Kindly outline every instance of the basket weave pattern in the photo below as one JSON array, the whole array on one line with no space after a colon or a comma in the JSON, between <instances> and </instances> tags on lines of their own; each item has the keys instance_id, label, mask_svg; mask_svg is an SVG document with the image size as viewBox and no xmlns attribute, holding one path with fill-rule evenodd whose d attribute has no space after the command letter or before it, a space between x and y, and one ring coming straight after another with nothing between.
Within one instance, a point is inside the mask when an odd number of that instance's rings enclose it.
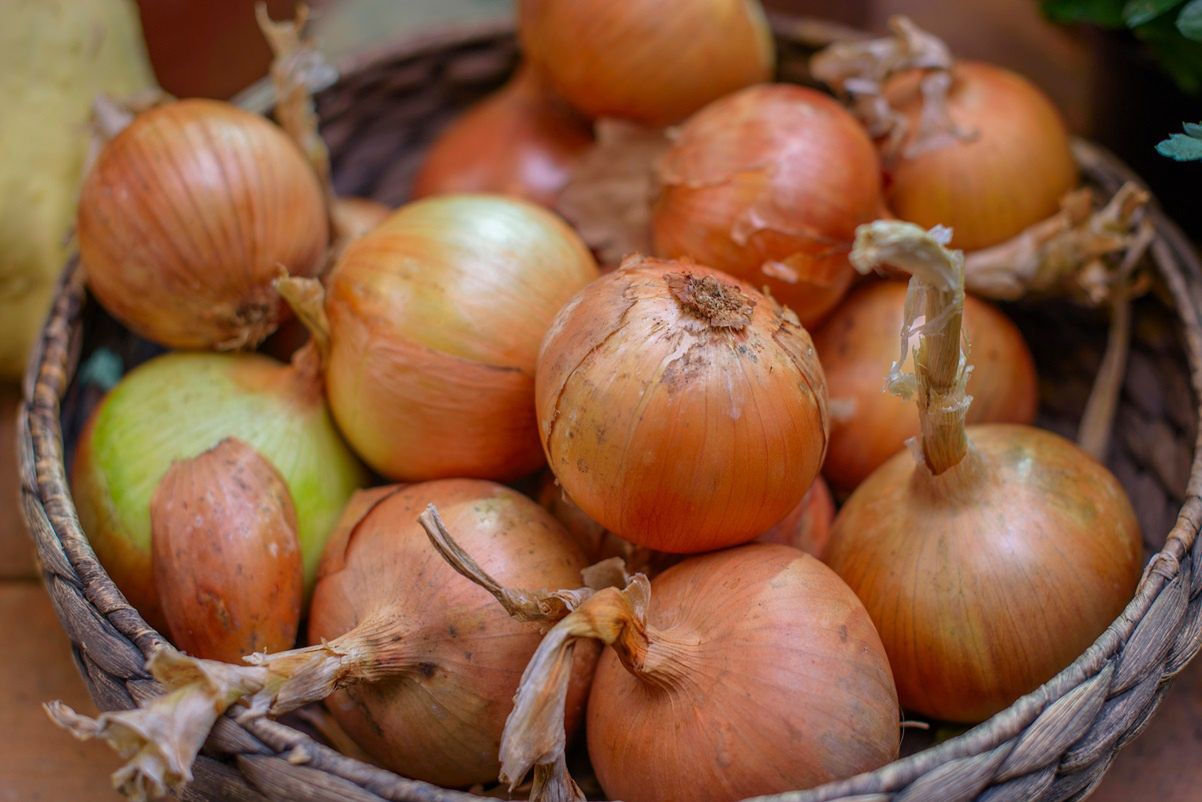
<instances>
[{"instance_id":1,"label":"basket weave pattern","mask_svg":"<svg viewBox=\"0 0 1202 802\"><path fill-rule=\"evenodd\" d=\"M1151 561L1132 603L1091 648L1053 680L970 732L873 772L815 789L770 797L777 802L954 802L1046 802L1081 799L1095 787L1118 750L1144 728L1168 682L1202 646L1202 551L1197 534L1202 521L1202 471L1195 442L1202 389L1202 267L1180 232L1155 209L1151 210L1158 235L1151 255L1177 318L1169 345L1146 342L1137 325L1131 365L1142 368L1141 384L1128 383L1117 423L1137 434L1116 433L1111 465L1130 488L1146 531L1176 513L1175 524ZM163 640L124 599L99 564L79 525L68 487L64 433L69 443L87 404L73 380L90 321L100 313L86 306L82 272L74 260L63 273L55 304L29 368L19 433L23 510L36 546L45 583L92 696L102 709L128 708L159 691L144 669L145 658ZM402 201L425 144L450 117L502 81L516 62L516 45L508 25L491 25L430 36L361 58L343 70L343 79L318 98L339 192L371 196L394 205ZM220 720L194 768L195 780L181 795L187 800L465 801L481 797L408 780L340 754L291 727L266 719L239 726L228 716ZM776 20L782 80L805 80L807 23ZM1088 180L1108 192L1133 176L1119 163L1085 143L1077 143L1078 157ZM1166 400L1164 387L1182 389ZM1146 533L1159 539L1166 527Z\"/></svg>"}]
</instances>

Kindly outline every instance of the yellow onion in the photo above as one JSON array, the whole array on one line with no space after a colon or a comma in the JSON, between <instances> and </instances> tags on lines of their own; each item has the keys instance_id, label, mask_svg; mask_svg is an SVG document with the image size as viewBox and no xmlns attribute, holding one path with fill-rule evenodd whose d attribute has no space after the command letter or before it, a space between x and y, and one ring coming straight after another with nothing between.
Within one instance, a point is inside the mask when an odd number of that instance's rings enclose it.
<instances>
[{"instance_id":1,"label":"yellow onion","mask_svg":"<svg viewBox=\"0 0 1202 802\"><path fill-rule=\"evenodd\" d=\"M579 159L592 143L591 126L551 96L530 68L524 67L502 88L470 109L443 132L431 146L415 179L411 195L415 198L438 194L473 192L497 193L525 199L549 207L553 205Z\"/></svg>"},{"instance_id":2,"label":"yellow onion","mask_svg":"<svg viewBox=\"0 0 1202 802\"><path fill-rule=\"evenodd\" d=\"M324 309L329 324L325 382L332 412L351 445L374 469L391 478L410 480L460 476L510 478L533 472L542 462L534 411L534 371L540 340L560 306L597 275L595 261L579 238L552 213L527 202L486 195L453 195L426 199L403 207L373 231L348 245L329 279Z\"/></svg>"},{"instance_id":3,"label":"yellow onion","mask_svg":"<svg viewBox=\"0 0 1202 802\"><path fill-rule=\"evenodd\" d=\"M586 515L626 540L661 551L695 553L751 540L781 519L798 504L821 465L828 434L825 381L808 334L792 314L749 286L711 269L691 264L631 256L620 269L594 282L562 309L544 340L538 364L536 395L540 433L549 464L565 491Z\"/></svg>"},{"instance_id":4,"label":"yellow onion","mask_svg":"<svg viewBox=\"0 0 1202 802\"><path fill-rule=\"evenodd\" d=\"M236 438L228 438L198 456L175 462L155 490L150 509L154 582L173 644L193 656L236 663L247 654L288 649L295 641L302 608L303 574L297 534L297 515L287 486L275 467L251 447Z\"/></svg>"},{"instance_id":5,"label":"yellow onion","mask_svg":"<svg viewBox=\"0 0 1202 802\"><path fill-rule=\"evenodd\" d=\"M518 784L531 767L553 767L563 756L562 690L574 645L597 640L610 647L601 656L587 703L588 757L608 798L639 802L725 802L810 787L882 766L897 755L899 740L897 696L881 641L860 601L832 571L810 555L779 544L752 544L684 560L649 582L638 574L623 591L612 587L597 592L550 630L529 664L506 726L501 747L501 780ZM544 793L533 799L567 798Z\"/></svg>"},{"instance_id":6,"label":"yellow onion","mask_svg":"<svg viewBox=\"0 0 1202 802\"><path fill-rule=\"evenodd\" d=\"M883 640L903 707L928 717L974 723L994 714L1049 679L1080 655L1123 610L1141 574L1141 539L1133 509L1116 477L1065 438L1033 427L1005 424L964 425L966 362L960 343L964 275L962 254L947 252L935 238L912 224L880 222L862 228L853 257L866 269L887 261L911 273L915 300L908 313L925 315L912 376L892 375L891 385L917 398L921 433L913 450L897 453L858 487L837 515L826 561L862 599Z\"/></svg>"},{"instance_id":7,"label":"yellow onion","mask_svg":"<svg viewBox=\"0 0 1202 802\"><path fill-rule=\"evenodd\" d=\"M161 628L164 622L152 574L150 505L154 491L174 461L191 458L234 436L254 448L278 470L289 489L295 507L307 588L311 588L323 547L344 504L355 489L367 483L365 472L338 435L322 397L320 379L309 365L288 366L256 354L175 353L157 357L133 370L108 394L87 423L75 455L71 484L80 522L102 564L129 601L151 622Z\"/></svg>"},{"instance_id":8,"label":"yellow onion","mask_svg":"<svg viewBox=\"0 0 1202 802\"><path fill-rule=\"evenodd\" d=\"M831 441L822 472L839 491L850 491L890 457L902 449L908 439L919 434L919 414L914 404L884 391L882 379L897 356L899 332L903 329L906 284L895 281L878 281L856 288L813 335L827 380L832 406ZM968 295L964 300L964 331L974 369L966 387L973 400L965 419L969 424L999 422L1028 424L1034 421L1039 396L1033 358L1019 330L1002 312L985 302Z\"/></svg>"},{"instance_id":9,"label":"yellow onion","mask_svg":"<svg viewBox=\"0 0 1202 802\"><path fill-rule=\"evenodd\" d=\"M683 126L658 168L659 195L654 205L652 219L655 250L660 256L692 259L733 275L757 287L767 286L777 300L793 309L805 326L812 326L840 300L855 274L846 259L856 226L874 219L882 205L879 167L874 146L859 122L829 96L798 86L779 84L753 87L710 104Z\"/></svg>"},{"instance_id":10,"label":"yellow onion","mask_svg":"<svg viewBox=\"0 0 1202 802\"><path fill-rule=\"evenodd\" d=\"M658 126L679 121L714 99L770 78L774 59L773 42L759 0L675 0L668 9L660 0L571 0L520 0L518 7L519 33L524 54L558 94L589 117L618 117Z\"/></svg>"},{"instance_id":11,"label":"yellow onion","mask_svg":"<svg viewBox=\"0 0 1202 802\"><path fill-rule=\"evenodd\" d=\"M969 251L996 245L1058 211L1061 197L1077 184L1077 168L1069 146L1068 132L1056 108L1042 92L1023 77L999 67L979 62L957 61L951 70L952 82L946 105L952 121L968 138L948 137L921 147L915 141L924 133L919 121L923 109L922 72L912 71L893 77L884 87L883 97L907 119L907 133L898 160L885 164L888 205L898 218L926 227L943 224L954 231L953 247Z\"/></svg>"},{"instance_id":12,"label":"yellow onion","mask_svg":"<svg viewBox=\"0 0 1202 802\"><path fill-rule=\"evenodd\" d=\"M77 220L80 253L90 289L107 310L138 334L172 348L237 348L256 345L274 330L285 308L270 284L282 269L299 276L315 275L323 266L329 232L322 188L309 164L287 135L267 120L226 103L195 99L173 102L142 113L102 149L82 188Z\"/></svg>"},{"instance_id":13,"label":"yellow onion","mask_svg":"<svg viewBox=\"0 0 1202 802\"><path fill-rule=\"evenodd\" d=\"M192 658L166 647L152 655L147 669L169 689L136 709L105 713L93 721L57 703L49 708L55 721L81 738L104 738L129 761L113 777L124 788L179 789L191 776L191 764L217 718L237 700L247 702L241 717L276 716L323 699L336 720L376 762L405 776L453 787L495 780L502 730L525 667L542 639L541 619L557 620L590 591L578 588L586 561L546 511L514 490L486 481L453 479L368 490L353 497L327 547L310 610L309 647L247 657L248 666ZM515 605L504 607L433 545L418 515L435 503L463 547L480 557L471 567L511 592ZM557 708L560 743L577 728L598 652L587 643L564 661L565 687Z\"/></svg>"}]
</instances>

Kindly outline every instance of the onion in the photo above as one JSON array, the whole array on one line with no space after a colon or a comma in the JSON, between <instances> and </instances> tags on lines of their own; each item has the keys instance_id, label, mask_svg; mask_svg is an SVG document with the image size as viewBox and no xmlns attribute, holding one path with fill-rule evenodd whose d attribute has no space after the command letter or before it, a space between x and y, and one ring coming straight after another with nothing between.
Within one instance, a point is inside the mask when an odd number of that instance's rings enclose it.
<instances>
[{"instance_id":1,"label":"onion","mask_svg":"<svg viewBox=\"0 0 1202 802\"><path fill-rule=\"evenodd\" d=\"M882 97L906 118L908 135L902 142L901 159L886 164L889 208L900 218L923 226L946 225L954 230L953 246L970 251L998 244L1057 212L1061 197L1077 184L1077 171L1064 124L1053 104L1025 78L999 67L979 62L957 61L952 68L947 110L958 128L971 134L968 138L950 137L926 144L920 120L923 111L922 72L912 71L899 74L886 83Z\"/></svg>"},{"instance_id":2,"label":"onion","mask_svg":"<svg viewBox=\"0 0 1202 802\"><path fill-rule=\"evenodd\" d=\"M1102 466L1059 435L1029 427L999 424L964 427L966 362L959 346L964 261L918 227L903 223L877 223L861 229L853 256L864 269L886 261L913 273L914 313L927 315L916 358L917 377L894 376L893 386L917 392L922 433L914 453L897 453L856 489L835 520L828 561L864 602L879 631L892 666L903 706L923 715L959 722L981 721L1042 684L1080 655L1122 611L1141 574L1141 541L1134 513L1118 481Z\"/></svg>"},{"instance_id":3,"label":"onion","mask_svg":"<svg viewBox=\"0 0 1202 802\"><path fill-rule=\"evenodd\" d=\"M295 641L301 613L303 573L297 534L297 516L288 488L278 471L252 448L236 438L228 438L201 455L174 463L155 490L150 509L153 576L173 643L193 656L235 663L243 655L289 648Z\"/></svg>"},{"instance_id":4,"label":"onion","mask_svg":"<svg viewBox=\"0 0 1202 802\"><path fill-rule=\"evenodd\" d=\"M793 309L806 327L814 324L839 301L855 275L846 258L856 226L876 218L882 204L879 167L872 141L857 121L829 96L798 86L779 84L753 87L713 103L684 124L658 169L660 192L653 209L653 235L657 254L674 258L689 257L760 287L766 285L780 302Z\"/></svg>"},{"instance_id":5,"label":"onion","mask_svg":"<svg viewBox=\"0 0 1202 802\"><path fill-rule=\"evenodd\" d=\"M311 282L308 300L295 300L307 288L300 282L281 286L315 331L326 352L326 387L332 412L352 447L376 470L393 479L415 480L454 476L513 478L532 472L542 463L534 414L534 371L540 340L560 306L597 275L595 263L580 239L552 213L526 202L485 195L432 197L403 207L372 232L349 244L328 280L324 309L316 301L320 287Z\"/></svg>"},{"instance_id":6,"label":"onion","mask_svg":"<svg viewBox=\"0 0 1202 802\"><path fill-rule=\"evenodd\" d=\"M274 330L285 308L270 285L282 268L297 276L315 275L323 265L328 233L322 188L308 163L284 133L262 118L225 103L198 99L173 102L142 113L102 149L82 188L77 220L80 253L90 289L109 312L138 334L172 348L237 348L256 345Z\"/></svg>"},{"instance_id":7,"label":"onion","mask_svg":"<svg viewBox=\"0 0 1202 802\"><path fill-rule=\"evenodd\" d=\"M830 446L822 472L835 487L845 492L853 489L885 461L903 448L908 439L919 434L919 419L915 405L883 391L881 377L888 373L897 353L899 332L903 327L906 285L892 280L868 283L855 290L814 334L814 341L827 378L833 408ZM974 367L966 389L974 401L967 414L968 423L1007 422L1029 424L1035 419L1038 389L1033 359L1019 331L1008 318L987 303L967 295L964 300L964 329ZM912 371L912 360L902 367Z\"/></svg>"},{"instance_id":8,"label":"onion","mask_svg":"<svg viewBox=\"0 0 1202 802\"><path fill-rule=\"evenodd\" d=\"M505 194L551 207L568 180L574 166L592 141L591 126L552 99L529 67L523 67L503 88L470 109L441 134L431 147L414 181L412 192L414 199L436 194L464 192L484 192Z\"/></svg>"},{"instance_id":9,"label":"onion","mask_svg":"<svg viewBox=\"0 0 1202 802\"><path fill-rule=\"evenodd\" d=\"M104 568L131 603L157 628L165 628L152 574L150 507L153 492L174 461L193 457L234 436L254 448L273 465L287 484L296 510L300 547L305 569L306 587L311 589L322 548L346 500L368 477L342 441L327 411L316 372L301 360L294 368L260 355L180 353L158 356L127 374L94 412L80 438L72 470L72 490L80 522Z\"/></svg>"},{"instance_id":10,"label":"onion","mask_svg":"<svg viewBox=\"0 0 1202 802\"><path fill-rule=\"evenodd\" d=\"M501 779L515 785L535 765L548 766L562 760L562 707L554 702L566 682L565 658L580 639L596 639L613 648L602 654L588 702L587 727L589 757L608 799L645 802L673 799L720 802L808 787L878 767L896 756L899 743L897 696L881 642L860 601L836 575L813 557L778 544L754 544L682 561L650 582L637 574L625 590L602 589L550 630L526 671L501 745ZM562 798L545 792L534 799Z\"/></svg>"},{"instance_id":11,"label":"onion","mask_svg":"<svg viewBox=\"0 0 1202 802\"><path fill-rule=\"evenodd\" d=\"M782 520L757 538L756 542L784 544L797 548L821 560L825 559L826 550L829 542L831 525L836 512L834 502L826 483L818 476L795 508Z\"/></svg>"},{"instance_id":12,"label":"onion","mask_svg":"<svg viewBox=\"0 0 1202 802\"><path fill-rule=\"evenodd\" d=\"M657 126L677 122L713 100L754 83L769 80L774 64L774 50L770 31L758 0L675 0L668 15L660 0L573 0L520 0L518 7L519 34L524 55L557 93L589 117L619 117Z\"/></svg>"},{"instance_id":13,"label":"onion","mask_svg":"<svg viewBox=\"0 0 1202 802\"><path fill-rule=\"evenodd\" d=\"M619 556L629 569L653 575L678 562L681 557L637 547L615 535L587 516L561 489L551 472L547 472L540 479L535 499L555 517L581 548L591 563ZM756 538L756 542L775 543L792 546L821 559L824 555L835 510L834 502L825 482L818 476L796 507L786 517Z\"/></svg>"},{"instance_id":14,"label":"onion","mask_svg":"<svg viewBox=\"0 0 1202 802\"><path fill-rule=\"evenodd\" d=\"M344 238L356 238L368 233L389 217L393 210L389 207L376 201L364 198L350 196L336 199L332 205L331 214L335 228Z\"/></svg>"},{"instance_id":15,"label":"onion","mask_svg":"<svg viewBox=\"0 0 1202 802\"><path fill-rule=\"evenodd\" d=\"M140 742L144 755L127 769L168 786L187 780L191 761L217 716L243 696L250 705L244 716L277 715L323 698L337 722L382 766L409 777L453 787L491 781L497 777L499 739L523 670L542 638L532 619L552 601L563 607L572 594L510 592L515 602L503 610L485 590L460 574L433 548L417 518L429 502L436 504L464 547L479 555L482 570L512 588L577 587L585 560L552 518L533 501L503 486L476 480L445 480L376 490L351 502L337 536L329 542L310 612L309 647L270 655L254 655L251 666L238 667L161 652L152 657L151 670L171 691L140 710L105 715L95 722L56 708L58 721L85 737L117 738L120 727L153 734ZM580 649L565 665L568 733L576 727L595 664L596 650ZM531 614L523 623L510 615L519 607Z\"/></svg>"},{"instance_id":16,"label":"onion","mask_svg":"<svg viewBox=\"0 0 1202 802\"><path fill-rule=\"evenodd\" d=\"M792 314L745 284L704 266L631 256L621 268L589 285L560 312L542 344L535 383L540 432L549 464L565 491L588 516L626 540L665 552L698 552L749 541L773 525L795 507L819 469L826 446L828 428L825 381L808 334Z\"/></svg>"}]
</instances>

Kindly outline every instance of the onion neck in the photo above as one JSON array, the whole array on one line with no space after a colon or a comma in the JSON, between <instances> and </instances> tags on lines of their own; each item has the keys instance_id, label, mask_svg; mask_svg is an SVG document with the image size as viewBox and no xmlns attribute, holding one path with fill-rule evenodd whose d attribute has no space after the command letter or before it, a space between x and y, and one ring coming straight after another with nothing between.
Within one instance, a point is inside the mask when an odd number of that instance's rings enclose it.
<instances>
[{"instance_id":1,"label":"onion neck","mask_svg":"<svg viewBox=\"0 0 1202 802\"><path fill-rule=\"evenodd\" d=\"M687 314L704 322L709 328L741 331L750 323L755 301L744 294L737 285L724 283L711 275L697 275L687 271L668 273L664 277L672 297Z\"/></svg>"},{"instance_id":2,"label":"onion neck","mask_svg":"<svg viewBox=\"0 0 1202 802\"><path fill-rule=\"evenodd\" d=\"M914 224L895 221L879 221L858 228L851 261L863 273L887 264L911 274L901 341L901 353L886 384L892 392L905 398L916 394L920 421L920 447L926 468L936 477L960 463L969 451L964 419L971 399L965 389L970 369L960 341L964 296L964 262L962 253L947 250L944 246L951 233L944 230L925 231ZM924 317L914 358L914 376L900 374L908 349L909 339L919 313Z\"/></svg>"},{"instance_id":3,"label":"onion neck","mask_svg":"<svg viewBox=\"0 0 1202 802\"><path fill-rule=\"evenodd\" d=\"M647 624L646 611L650 598L650 584L645 576L637 573L622 590L612 587L599 590L551 629L540 644L526 670L501 739L501 779L513 788L532 770L536 768L536 788L565 790L573 787L562 768L565 747L564 710L576 642L590 638L612 647L624 666L641 681L669 691L681 688L690 675L699 641L678 630L656 630ZM554 797L548 792L537 792L531 799L547 802ZM558 778L555 782L546 781L549 775Z\"/></svg>"},{"instance_id":4,"label":"onion neck","mask_svg":"<svg viewBox=\"0 0 1202 802\"><path fill-rule=\"evenodd\" d=\"M287 303L293 312L309 332L311 338L310 343L298 353L311 363L305 367L310 373L319 372L328 364L331 347L331 337L329 320L325 310L325 288L318 279L293 276L285 274L273 280L273 288ZM305 350L311 350L316 353L304 355ZM294 357L294 364L300 361Z\"/></svg>"}]
</instances>

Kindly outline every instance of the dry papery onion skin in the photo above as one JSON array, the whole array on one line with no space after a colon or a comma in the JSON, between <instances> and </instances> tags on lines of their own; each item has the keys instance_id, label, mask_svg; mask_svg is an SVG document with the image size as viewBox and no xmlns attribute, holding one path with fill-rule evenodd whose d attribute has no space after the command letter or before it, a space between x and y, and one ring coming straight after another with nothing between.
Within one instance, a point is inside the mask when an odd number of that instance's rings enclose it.
<instances>
[{"instance_id":1,"label":"dry papery onion skin","mask_svg":"<svg viewBox=\"0 0 1202 802\"><path fill-rule=\"evenodd\" d=\"M748 541L765 531L796 506L821 465L828 433L825 381L808 334L787 309L725 274L694 264L631 256L619 270L592 283L561 310L543 342L536 379L536 400L541 434L548 462L565 491L586 515L626 540L664 552L697 552Z\"/></svg>"},{"instance_id":2,"label":"dry papery onion skin","mask_svg":"<svg viewBox=\"0 0 1202 802\"><path fill-rule=\"evenodd\" d=\"M920 301L908 314L925 314L913 377L891 372L890 386L918 398L922 433L911 450L896 454L858 487L837 515L826 561L862 599L885 644L903 708L925 716L968 724L983 720L1045 682L1083 652L1121 612L1134 591L1141 572L1142 546L1134 511L1119 482L1106 468L1061 436L1028 426L1001 424L964 426L966 361L960 343L960 322L963 303L963 257L943 248L938 237L908 223L880 222L861 228L852 258L862 270L885 261L914 274L910 287Z\"/></svg>"},{"instance_id":3,"label":"dry papery onion skin","mask_svg":"<svg viewBox=\"0 0 1202 802\"><path fill-rule=\"evenodd\" d=\"M456 476L510 479L533 472L543 463L533 408L534 370L540 342L559 307L597 275L595 260L576 234L554 214L525 201L486 195L450 195L424 199L401 208L368 234L349 244L328 281L325 303L330 345L325 375L329 403L344 436L371 467L389 478L411 481Z\"/></svg>"},{"instance_id":4,"label":"dry papery onion skin","mask_svg":"<svg viewBox=\"0 0 1202 802\"><path fill-rule=\"evenodd\" d=\"M657 168L659 192L652 207L652 227L655 252L663 257L688 258L726 272L757 287L767 287L777 301L790 307L807 327L815 324L837 304L855 277L847 257L856 226L876 218L882 206L881 175L875 147L859 122L831 97L815 90L784 84L754 86L714 102L684 123Z\"/></svg>"},{"instance_id":5,"label":"dry papery onion skin","mask_svg":"<svg viewBox=\"0 0 1202 802\"><path fill-rule=\"evenodd\" d=\"M307 588L311 588L325 542L347 499L368 481L365 470L342 441L325 406L317 377L258 354L173 353L159 356L131 371L105 398L89 420L79 440L71 476L72 491L81 524L100 561L124 595L158 629L165 627L152 580L150 510L152 494L174 460L194 457L231 435L249 444L270 461L287 483L295 506Z\"/></svg>"},{"instance_id":6,"label":"dry papery onion skin","mask_svg":"<svg viewBox=\"0 0 1202 802\"><path fill-rule=\"evenodd\" d=\"M675 0L669 15L660 0L575 0L569 4L556 0L518 0L518 30L524 56L555 91L588 117L616 117L651 125L665 125L682 120L711 101L749 85L769 80L774 66L774 48L771 34L759 0Z\"/></svg>"},{"instance_id":7,"label":"dry papery onion skin","mask_svg":"<svg viewBox=\"0 0 1202 802\"><path fill-rule=\"evenodd\" d=\"M237 664L245 654L286 650L296 642L303 597L303 570L297 534L297 515L288 487L274 466L240 439L228 438L194 458L176 461L157 486L150 507L153 580L173 644L192 656Z\"/></svg>"},{"instance_id":8,"label":"dry papery onion skin","mask_svg":"<svg viewBox=\"0 0 1202 802\"><path fill-rule=\"evenodd\" d=\"M451 193L495 193L520 198L549 207L554 204L580 158L593 142L591 125L550 94L530 67L523 65L504 87L471 108L449 126L431 146L413 182L412 198Z\"/></svg>"},{"instance_id":9,"label":"dry papery onion skin","mask_svg":"<svg viewBox=\"0 0 1202 802\"><path fill-rule=\"evenodd\" d=\"M331 543L314 596L308 633L310 642L332 641L385 609L414 622L402 635L402 653L392 658L407 662L404 674L381 682L351 685L326 699L326 706L352 738L386 767L405 775L453 788L497 779L500 735L522 672L541 637L538 625L512 620L485 591L456 573L433 548L416 519L429 503L436 504L447 526L479 561L480 566L506 586L522 588L578 588L585 559L550 515L528 498L492 482L452 479L407 486L377 502L348 532L346 543ZM578 725L597 652L582 649L575 661L569 699L569 732Z\"/></svg>"},{"instance_id":10,"label":"dry papery onion skin","mask_svg":"<svg viewBox=\"0 0 1202 802\"><path fill-rule=\"evenodd\" d=\"M959 60L952 66L947 108L953 121L967 136L947 138L911 154L906 151L921 129L919 120L922 110L921 71L906 71L886 82L882 96L907 119L909 135L902 145L902 157L885 164L888 206L897 217L927 227L941 224L954 230L952 245L967 252L996 245L1057 212L1061 197L1078 185L1078 172L1069 145L1069 134L1057 109L1039 89L1016 73L981 62Z\"/></svg>"},{"instance_id":11,"label":"dry papery onion skin","mask_svg":"<svg viewBox=\"0 0 1202 802\"><path fill-rule=\"evenodd\" d=\"M857 287L814 333L814 340L827 380L832 409L831 441L822 474L840 491L850 492L886 460L904 448L907 440L919 434L919 417L914 403L882 391L882 381L898 354L898 336L903 326L906 284L896 281L876 281ZM1019 330L1001 311L986 302L965 295L964 330L969 357L974 367L966 389L973 400L966 417L968 423L1033 423L1038 401L1038 383L1033 358ZM901 369L913 371L912 356Z\"/></svg>"},{"instance_id":12,"label":"dry papery onion skin","mask_svg":"<svg viewBox=\"0 0 1202 802\"><path fill-rule=\"evenodd\" d=\"M274 330L286 309L270 285L282 268L297 276L315 275L323 265L329 236L323 190L309 165L286 135L267 120L228 104L210 100L192 99L167 103L144 112L105 145L83 184L77 218L80 253L90 289L107 310L135 332L167 347L232 349L255 346Z\"/></svg>"},{"instance_id":13,"label":"dry papery onion skin","mask_svg":"<svg viewBox=\"0 0 1202 802\"><path fill-rule=\"evenodd\" d=\"M721 802L809 787L879 767L897 756L899 737L897 697L882 645L861 603L832 571L810 555L780 544L752 544L684 560L650 582L637 574L623 590L601 589L551 630L528 670L504 735L502 779L515 783L532 766L553 767L562 747L544 751L556 726L552 698L560 676L554 667L561 651L596 638L611 647L601 657L588 703L587 728L589 756L607 798L641 802L675 799ZM534 801L555 798L537 789L537 771Z\"/></svg>"}]
</instances>

